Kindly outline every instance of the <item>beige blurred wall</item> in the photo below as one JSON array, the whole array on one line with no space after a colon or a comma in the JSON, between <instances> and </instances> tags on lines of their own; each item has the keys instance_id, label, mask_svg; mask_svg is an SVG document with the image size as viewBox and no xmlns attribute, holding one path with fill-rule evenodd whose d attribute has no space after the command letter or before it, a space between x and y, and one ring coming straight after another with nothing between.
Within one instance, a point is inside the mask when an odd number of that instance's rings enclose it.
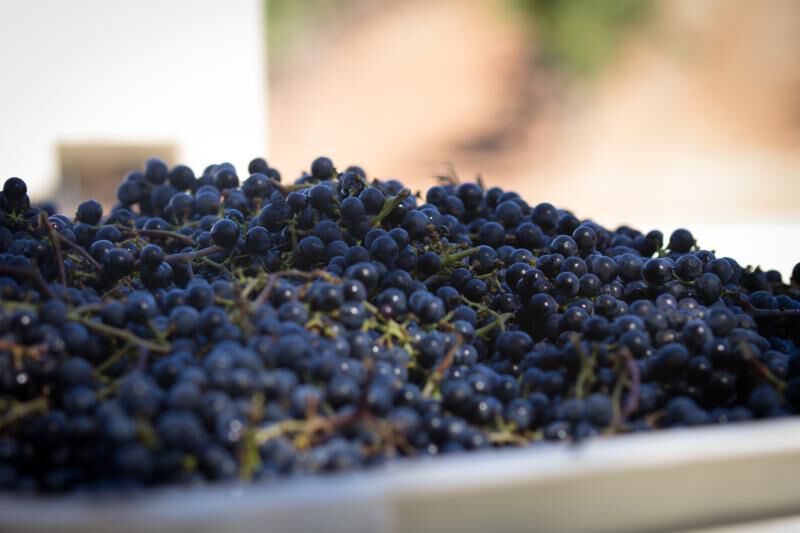
<instances>
[{"instance_id":1,"label":"beige blurred wall","mask_svg":"<svg viewBox=\"0 0 800 533\"><path fill-rule=\"evenodd\" d=\"M534 183L538 193L614 222L674 219L675 215L698 221L800 221L800 60L800 3L789 0L712 0L704 2L680 0L661 3L654 21L625 47L618 62L592 87L569 101L578 111L562 110L557 153L537 169L542 179Z\"/></svg>"},{"instance_id":2,"label":"beige blurred wall","mask_svg":"<svg viewBox=\"0 0 800 533\"><path fill-rule=\"evenodd\" d=\"M360 161L377 177L397 176L423 189L451 163L465 179L480 171L488 183L516 188L531 201L548 200L608 223L674 220L676 215L689 220L799 220L800 162L800 3L790 0L681 0L656 2L651 18L629 36L611 67L591 82L571 83L535 65L535 46L502 1L411 0L397 3L379 2L383 8L367 10L350 21L315 30L271 80L270 159L290 174L298 173L316 153L326 153L343 165Z\"/></svg>"}]
</instances>

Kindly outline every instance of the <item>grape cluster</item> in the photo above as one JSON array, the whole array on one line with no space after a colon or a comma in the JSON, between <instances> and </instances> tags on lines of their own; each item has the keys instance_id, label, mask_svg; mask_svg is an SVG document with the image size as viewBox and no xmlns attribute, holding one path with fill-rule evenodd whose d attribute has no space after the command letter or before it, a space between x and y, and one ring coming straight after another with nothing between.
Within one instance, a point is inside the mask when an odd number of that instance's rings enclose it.
<instances>
[{"instance_id":1,"label":"grape cluster","mask_svg":"<svg viewBox=\"0 0 800 533\"><path fill-rule=\"evenodd\" d=\"M448 178L419 197L394 180L376 181L355 165L339 173L329 158L320 157L292 184L282 182L280 173L260 158L250 162L245 180L229 162L207 167L199 177L189 168L150 159L143 170L130 172L116 190L119 202L108 214L96 200L81 203L74 217L56 214L52 205L31 206L23 180L8 178L0 196L0 489L35 492L88 492L237 479L268 480L378 465L398 457L424 456L672 427L724 423L789 415L800 411L800 264L787 285L778 272L749 268L699 247L689 230L643 233L625 226L612 231L545 202L531 206L516 193Z\"/></svg>"}]
</instances>

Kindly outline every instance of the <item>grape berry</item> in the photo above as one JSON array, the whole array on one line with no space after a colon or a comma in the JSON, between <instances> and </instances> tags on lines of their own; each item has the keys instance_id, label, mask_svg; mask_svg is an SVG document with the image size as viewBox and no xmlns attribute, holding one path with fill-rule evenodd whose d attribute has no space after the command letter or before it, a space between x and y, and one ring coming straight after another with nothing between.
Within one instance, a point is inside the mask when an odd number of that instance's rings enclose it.
<instances>
[{"instance_id":1,"label":"grape berry","mask_svg":"<svg viewBox=\"0 0 800 533\"><path fill-rule=\"evenodd\" d=\"M689 230L643 233L625 226L612 231L545 202L532 207L514 192L448 179L417 197L396 180L370 180L359 166L340 172L323 156L291 185L263 159L253 159L243 180L230 163L209 166L199 176L182 164L171 169L158 159L148 160L143 171L131 171L117 189L119 203L108 213L93 199L80 204L73 218L30 204L25 183L17 177L5 181L0 199L0 489L21 492L92 492L237 479L267 480L380 465L392 459L667 428L725 423L791 415L800 410L800 263L786 284L778 272L750 268L701 248Z\"/></svg>"}]
</instances>

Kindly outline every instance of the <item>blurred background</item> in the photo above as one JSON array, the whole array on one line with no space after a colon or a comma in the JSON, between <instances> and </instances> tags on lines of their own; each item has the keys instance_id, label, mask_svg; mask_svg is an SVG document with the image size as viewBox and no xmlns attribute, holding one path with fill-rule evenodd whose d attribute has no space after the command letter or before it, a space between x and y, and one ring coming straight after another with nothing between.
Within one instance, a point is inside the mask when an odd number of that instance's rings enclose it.
<instances>
[{"instance_id":1,"label":"blurred background","mask_svg":"<svg viewBox=\"0 0 800 533\"><path fill-rule=\"evenodd\" d=\"M151 154L201 167L228 159L243 172L250 157L263 155L289 179L299 175L316 155L328 155L341 167L361 163L374 178L399 178L416 190L430 187L439 175L453 173L468 181L480 174L486 183L518 191L531 204L548 201L609 226L627 223L643 229L690 227L704 248L788 273L800 255L800 2L793 0L264 0L139 2L129 5L121 1L0 0L0 69L9 75L0 87L0 159L3 173L25 176L37 197L59 197L65 210L89 195L111 204L120 176Z\"/></svg>"}]
</instances>

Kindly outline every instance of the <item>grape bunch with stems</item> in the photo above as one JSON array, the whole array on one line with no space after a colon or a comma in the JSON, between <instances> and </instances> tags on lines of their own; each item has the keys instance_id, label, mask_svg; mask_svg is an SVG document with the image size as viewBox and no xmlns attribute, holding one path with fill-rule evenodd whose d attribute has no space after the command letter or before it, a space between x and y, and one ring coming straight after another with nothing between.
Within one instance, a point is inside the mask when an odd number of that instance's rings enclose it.
<instances>
[{"instance_id":1,"label":"grape bunch with stems","mask_svg":"<svg viewBox=\"0 0 800 533\"><path fill-rule=\"evenodd\" d=\"M516 193L447 176L422 196L395 180L372 179L357 165L338 171L329 158L320 157L292 184L262 158L251 160L245 176L229 163L210 165L198 176L191 168L154 159L126 176L117 189L118 203L107 212L94 199L81 203L73 217L58 213L51 204L31 205L23 179L6 179L0 197L0 490L21 493L80 493L241 480L263 482L381 465L389 461L551 441L575 441L665 428L721 424L794 415L800 410L800 263L785 282L780 273L748 267L699 246L690 230L643 232L624 226L612 230L545 202L532 205Z\"/></svg>"}]
</instances>

